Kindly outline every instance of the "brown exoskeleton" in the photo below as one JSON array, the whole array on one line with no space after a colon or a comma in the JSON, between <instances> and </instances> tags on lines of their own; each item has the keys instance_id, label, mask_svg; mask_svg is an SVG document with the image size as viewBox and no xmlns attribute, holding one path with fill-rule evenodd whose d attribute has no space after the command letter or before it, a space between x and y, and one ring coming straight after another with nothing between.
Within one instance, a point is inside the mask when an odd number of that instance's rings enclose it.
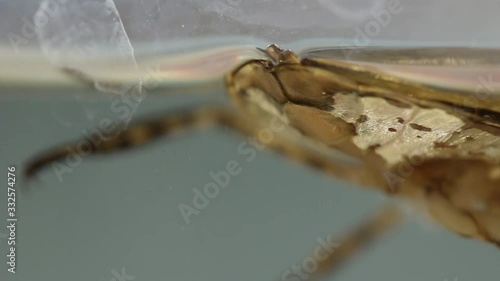
<instances>
[{"instance_id":1,"label":"brown exoskeleton","mask_svg":"<svg viewBox=\"0 0 500 281\"><path fill-rule=\"evenodd\" d=\"M339 54L356 49L339 49L310 51L300 58L293 52L272 45L263 51L267 58L248 61L226 75L226 87L234 108L214 107L195 109L153 120L139 122L110 138L92 146L92 153L106 153L139 145L179 129L202 123L226 125L247 135L255 136L261 142L284 155L337 177L383 191L391 196L398 197L422 207L438 222L459 235L486 241L500 247L500 97L496 88L484 84L484 89L464 84L464 76L479 65L485 65L485 69L494 71L495 51L460 48L432 49L371 50L357 53L358 62L338 59ZM334 269L359 248L398 222L401 214L395 208L389 207L373 217L343 241L340 247L321 266L317 276ZM41 168L77 151L58 148L33 159L27 166L27 175L31 176ZM464 68L453 85L438 84L435 80L438 75L429 66L435 66L448 73ZM426 71L420 73L402 70L406 66Z\"/></svg>"}]
</instances>

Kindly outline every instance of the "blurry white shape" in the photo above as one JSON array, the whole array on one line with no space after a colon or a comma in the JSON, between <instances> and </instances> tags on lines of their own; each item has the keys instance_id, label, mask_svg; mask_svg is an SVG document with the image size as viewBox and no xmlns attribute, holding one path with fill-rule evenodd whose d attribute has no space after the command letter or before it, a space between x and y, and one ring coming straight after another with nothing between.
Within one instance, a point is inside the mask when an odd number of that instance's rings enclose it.
<instances>
[{"instance_id":1,"label":"blurry white shape","mask_svg":"<svg viewBox=\"0 0 500 281\"><path fill-rule=\"evenodd\" d=\"M113 0L84 0L64 1L42 0L38 9L34 16L34 21L38 38L42 52L52 63L60 67L71 70L84 77L92 79L96 88L101 91L122 94L132 91L141 91L142 83L138 72L133 49ZM129 71L137 74L137 79L130 84L122 84L108 83L98 80L95 75L103 65L112 65L118 61L122 71Z\"/></svg>"},{"instance_id":2,"label":"blurry white shape","mask_svg":"<svg viewBox=\"0 0 500 281\"><path fill-rule=\"evenodd\" d=\"M243 12L241 5L243 1L241 0L218 0L213 2L213 6L215 10L219 15L230 14L234 17L241 16Z\"/></svg>"},{"instance_id":3,"label":"blurry white shape","mask_svg":"<svg viewBox=\"0 0 500 281\"><path fill-rule=\"evenodd\" d=\"M151 17L159 13L160 12L160 8L161 6L159 0L141 0L141 3L144 9L145 14L150 17Z\"/></svg>"},{"instance_id":4,"label":"blurry white shape","mask_svg":"<svg viewBox=\"0 0 500 281\"><path fill-rule=\"evenodd\" d=\"M386 0L373 0L371 6L361 10L352 8L349 9L340 5L337 0L318 0L319 4L326 8L334 14L343 20L350 22L362 22L367 20L373 17L371 12L377 12L385 8Z\"/></svg>"},{"instance_id":5,"label":"blurry white shape","mask_svg":"<svg viewBox=\"0 0 500 281\"><path fill-rule=\"evenodd\" d=\"M248 15L244 13L243 7L242 6L243 0L217 0L213 1L197 0L187 0L194 3L203 11L212 11L216 13L220 16L224 16L228 17L244 22L244 18L248 17Z\"/></svg>"}]
</instances>

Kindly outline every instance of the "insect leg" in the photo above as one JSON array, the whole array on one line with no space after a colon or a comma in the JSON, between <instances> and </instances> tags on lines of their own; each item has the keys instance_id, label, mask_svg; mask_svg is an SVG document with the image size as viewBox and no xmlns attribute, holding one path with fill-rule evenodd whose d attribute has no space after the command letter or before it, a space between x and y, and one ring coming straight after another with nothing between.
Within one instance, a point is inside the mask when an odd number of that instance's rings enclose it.
<instances>
[{"instance_id":1,"label":"insect leg","mask_svg":"<svg viewBox=\"0 0 500 281\"><path fill-rule=\"evenodd\" d=\"M348 261L354 256L374 243L378 239L399 224L402 220L402 215L396 207L392 206L388 206L381 210L364 222L338 242L339 242L339 246L330 253L332 254L318 262L318 268L313 274L309 280L323 279L324 277L333 275Z\"/></svg>"},{"instance_id":2,"label":"insect leg","mask_svg":"<svg viewBox=\"0 0 500 281\"><path fill-rule=\"evenodd\" d=\"M214 125L219 124L228 126L240 131L248 132L250 127L248 122L242 122L235 113L223 107L206 107L200 108L190 109L156 118L135 122L125 129L120 130L116 130L97 140L84 139L70 144L64 145L48 150L33 158L26 166L25 175L28 179L43 168L67 157L76 154L82 155L99 154L103 154L126 150L142 145L159 138L193 126Z\"/></svg>"},{"instance_id":3,"label":"insect leg","mask_svg":"<svg viewBox=\"0 0 500 281\"><path fill-rule=\"evenodd\" d=\"M369 187L379 188L384 187L388 184L379 170L371 169L365 163L346 163L342 160L337 158L325 155L322 151L318 151L313 148L305 147L300 144L296 143L285 138L283 139L277 138L266 145L275 151L291 159L310 167L330 176Z\"/></svg>"},{"instance_id":4,"label":"insect leg","mask_svg":"<svg viewBox=\"0 0 500 281\"><path fill-rule=\"evenodd\" d=\"M73 155L84 156L98 154L105 154L130 149L142 145L159 138L193 126L225 125L246 135L253 136L259 139L261 132L266 129L268 125L264 126L253 121L245 119L240 115L225 107L213 107L191 108L179 112L135 122L125 129L115 131L97 140L84 139L43 152L28 162L25 172L25 177L30 178L41 169ZM339 163L317 151L304 147L290 140L285 136L278 135L269 142L261 141L267 146L274 150L279 152L288 157L315 168L330 175L370 186L379 186L382 180L379 173L364 166L346 165Z\"/></svg>"}]
</instances>

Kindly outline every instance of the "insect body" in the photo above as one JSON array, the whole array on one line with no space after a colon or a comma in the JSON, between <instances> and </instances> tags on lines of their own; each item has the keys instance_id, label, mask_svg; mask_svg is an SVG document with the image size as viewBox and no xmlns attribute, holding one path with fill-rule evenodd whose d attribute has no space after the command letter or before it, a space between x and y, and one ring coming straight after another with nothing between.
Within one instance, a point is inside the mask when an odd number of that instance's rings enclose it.
<instances>
[{"instance_id":1,"label":"insect body","mask_svg":"<svg viewBox=\"0 0 500 281\"><path fill-rule=\"evenodd\" d=\"M472 96L465 104L453 103L453 92L439 91L428 86L399 79L372 69L330 61L304 58L300 61L293 53L272 46L266 50L275 61L253 61L239 68L227 80L231 95L250 115L254 106L260 110L255 116L277 115L288 126L299 132L300 137L314 140L318 146L332 148L343 152L361 162L356 173L329 166L340 163L312 160L312 164L331 171L342 177L386 190L390 193L423 203L435 219L450 229L462 235L481 239L500 245L500 122L497 99L490 100L492 110L487 110L490 118L486 119L478 113L459 109L477 103ZM325 155L318 149L317 154ZM427 99L421 98L435 94Z\"/></svg>"},{"instance_id":2,"label":"insect body","mask_svg":"<svg viewBox=\"0 0 500 281\"><path fill-rule=\"evenodd\" d=\"M382 56L380 52L372 52L367 63L352 63L324 58L325 51L309 52L301 59L293 52L272 45L263 51L268 58L248 61L226 75L226 88L235 108L217 107L190 110L174 115L140 122L91 147L94 153L104 153L129 148L187 126L200 123L224 124L248 135L254 136L269 147L306 164L338 177L384 191L390 195L400 197L424 207L435 220L460 235L487 241L500 247L500 98L494 90L486 100L475 95L473 87L456 89L434 83L431 78L423 82L394 73L394 69L405 65L436 64L447 67L463 64L481 63L478 56L471 55L467 49L441 50L441 53L466 54L465 60L451 55L445 60L439 55L439 51L402 50L397 57ZM394 212L390 211L375 218L354 235L347 238L344 249L336 252L329 261L331 265L345 258L369 237L374 236L397 220ZM75 152L57 148L34 159L28 166L28 175ZM379 67L384 63L381 58L393 62L383 70ZM420 53L424 53L419 60L414 57Z\"/></svg>"}]
</instances>

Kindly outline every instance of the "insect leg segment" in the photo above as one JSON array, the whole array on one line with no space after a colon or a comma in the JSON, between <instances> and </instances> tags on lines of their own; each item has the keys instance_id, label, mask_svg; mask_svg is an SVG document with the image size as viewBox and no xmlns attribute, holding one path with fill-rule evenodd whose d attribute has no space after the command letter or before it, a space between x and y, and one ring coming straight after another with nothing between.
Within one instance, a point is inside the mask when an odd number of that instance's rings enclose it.
<instances>
[{"instance_id":1,"label":"insect leg segment","mask_svg":"<svg viewBox=\"0 0 500 281\"><path fill-rule=\"evenodd\" d=\"M284 156L310 167L333 177L363 185L373 186L377 186L381 184L383 180L376 171L371 170L367 166L349 163L344 163L335 158L330 157L315 150L287 140L285 139L277 138L270 142L264 144L268 147Z\"/></svg>"},{"instance_id":2,"label":"insect leg segment","mask_svg":"<svg viewBox=\"0 0 500 281\"><path fill-rule=\"evenodd\" d=\"M335 275L338 270L347 262L357 254L375 243L379 239L400 224L403 220L402 213L395 206L386 206L361 224L342 239L338 241L338 247L333 250L327 257L322 257L318 262L318 268L308 280L325 280L324 277Z\"/></svg>"},{"instance_id":3,"label":"insect leg segment","mask_svg":"<svg viewBox=\"0 0 500 281\"><path fill-rule=\"evenodd\" d=\"M276 119L270 119L268 123L261 123L246 119L233 111L223 107L207 107L187 110L162 117L136 122L123 131L119 131L97 142L85 139L69 144L60 146L52 150L46 151L35 157L28 163L25 173L25 177L31 177L41 169L58 161L74 155L85 156L99 154L106 154L131 149L145 144L157 139L194 126L225 125L248 136L253 136L261 143L274 150L286 156L334 176L364 184L374 185L372 171L364 166L348 165L340 163L322 153L289 140L289 136L279 133L285 126ZM84 141L90 144L84 152L80 145ZM266 136L268 131L274 131L272 138Z\"/></svg>"},{"instance_id":4,"label":"insect leg segment","mask_svg":"<svg viewBox=\"0 0 500 281\"><path fill-rule=\"evenodd\" d=\"M188 109L183 111L152 119L146 119L142 121L136 122L125 129L116 131L98 140L83 139L73 143L57 147L55 149L46 151L35 157L29 162L25 171L26 177L30 177L43 168L57 161L76 154L80 156L87 156L91 154L105 154L114 152L127 150L147 143L158 138L172 134L180 130L195 126L204 126L220 124L229 126L237 130L247 132L248 123L242 122L232 111L222 107L205 107L203 108ZM88 144L82 147L81 143Z\"/></svg>"}]
</instances>

